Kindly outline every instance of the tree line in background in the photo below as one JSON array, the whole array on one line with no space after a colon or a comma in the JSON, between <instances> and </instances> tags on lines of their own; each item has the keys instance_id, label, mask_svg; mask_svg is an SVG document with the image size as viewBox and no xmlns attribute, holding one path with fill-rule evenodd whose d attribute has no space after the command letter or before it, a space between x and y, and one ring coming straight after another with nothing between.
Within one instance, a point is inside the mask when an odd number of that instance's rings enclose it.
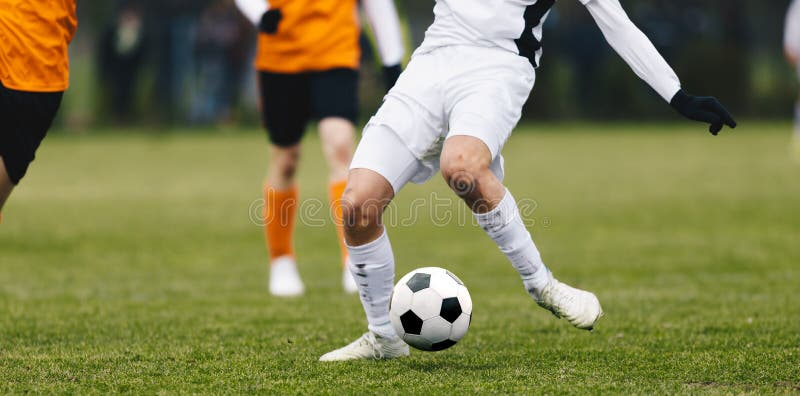
<instances>
[{"instance_id":1,"label":"tree line in background","mask_svg":"<svg viewBox=\"0 0 800 396\"><path fill-rule=\"evenodd\" d=\"M254 123L258 120L254 75L251 64L255 43L255 31L234 7L233 0L125 0L119 1L83 0L78 7L80 27L72 49L72 90L67 94L62 122L80 124L187 124ZM676 69L687 92L718 95L738 117L788 118L796 96L795 74L782 59L782 39L784 16L790 0L759 2L740 0L650 0L622 2L631 16ZM524 115L531 120L664 118L670 116L670 108L630 71L607 44L586 10L575 0L560 0L545 25L543 62L537 73L536 87ZM395 0L408 28L409 52L423 40L425 30L432 21L432 0ZM383 93L369 41L365 37L361 87L362 119L375 110Z\"/></svg>"}]
</instances>

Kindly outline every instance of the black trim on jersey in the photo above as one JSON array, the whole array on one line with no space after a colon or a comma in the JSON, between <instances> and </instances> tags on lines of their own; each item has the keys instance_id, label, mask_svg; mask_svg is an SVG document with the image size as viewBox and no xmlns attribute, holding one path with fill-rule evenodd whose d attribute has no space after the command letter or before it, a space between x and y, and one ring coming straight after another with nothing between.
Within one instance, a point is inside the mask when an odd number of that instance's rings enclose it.
<instances>
[{"instance_id":1,"label":"black trim on jersey","mask_svg":"<svg viewBox=\"0 0 800 396\"><path fill-rule=\"evenodd\" d=\"M524 14L525 28L520 38L515 40L518 50L520 55L528 59L534 68L538 67L536 60L536 54L542 47L542 43L533 35L533 30L541 24L544 17L553 6L556 0L539 0L535 3L527 7Z\"/></svg>"}]
</instances>

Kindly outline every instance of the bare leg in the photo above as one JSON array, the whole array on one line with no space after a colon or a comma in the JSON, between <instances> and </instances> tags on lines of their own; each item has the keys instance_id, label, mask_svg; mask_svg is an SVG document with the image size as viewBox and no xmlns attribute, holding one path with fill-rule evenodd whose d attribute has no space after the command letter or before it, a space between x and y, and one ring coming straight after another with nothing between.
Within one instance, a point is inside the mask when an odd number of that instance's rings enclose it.
<instances>
[{"instance_id":1,"label":"bare leg","mask_svg":"<svg viewBox=\"0 0 800 396\"><path fill-rule=\"evenodd\" d=\"M15 186L10 179L7 173L3 159L0 156L0 211L3 207L10 194Z\"/></svg>"},{"instance_id":2,"label":"bare leg","mask_svg":"<svg viewBox=\"0 0 800 396\"><path fill-rule=\"evenodd\" d=\"M496 208L506 194L506 189L490 169L492 158L489 148L479 139L469 136L455 136L446 140L441 157L441 168L442 174L449 186L471 208L474 213L486 213Z\"/></svg>"},{"instance_id":3,"label":"bare leg","mask_svg":"<svg viewBox=\"0 0 800 396\"><path fill-rule=\"evenodd\" d=\"M350 172L347 188L342 198L343 217L345 232L345 240L349 246L359 246L367 244L376 240L383 234L382 213L395 195L391 185L384 177L373 171L365 169L355 169Z\"/></svg>"},{"instance_id":4,"label":"bare leg","mask_svg":"<svg viewBox=\"0 0 800 396\"><path fill-rule=\"evenodd\" d=\"M288 147L282 147L274 145L270 145L270 152L267 176L267 184L277 190L286 190L293 187L295 175L299 161L301 150L300 144Z\"/></svg>"},{"instance_id":5,"label":"bare leg","mask_svg":"<svg viewBox=\"0 0 800 396\"><path fill-rule=\"evenodd\" d=\"M352 159L355 145L355 129L353 124L348 120L342 118L331 117L320 120L319 124L319 132L322 142L323 153L329 166L330 174L330 180L335 182L343 180L347 178L350 163Z\"/></svg>"},{"instance_id":6,"label":"bare leg","mask_svg":"<svg viewBox=\"0 0 800 396\"><path fill-rule=\"evenodd\" d=\"M344 231L342 221L342 214L341 199L346 187L346 180L353 155L355 143L355 132L354 125L348 120L336 117L323 118L319 123L319 132L322 143L323 153L329 168L329 178L328 193L331 211L335 225L337 238L340 250L340 263L343 269L342 278L342 284L345 291L349 293L354 293L358 290L354 279L347 268L349 255L344 240Z\"/></svg>"}]
</instances>

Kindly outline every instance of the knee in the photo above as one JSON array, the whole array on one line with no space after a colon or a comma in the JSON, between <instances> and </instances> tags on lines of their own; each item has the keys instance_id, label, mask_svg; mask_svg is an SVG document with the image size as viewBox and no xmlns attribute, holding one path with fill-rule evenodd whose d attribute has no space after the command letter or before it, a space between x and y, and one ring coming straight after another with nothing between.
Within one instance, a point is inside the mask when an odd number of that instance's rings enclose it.
<instances>
[{"instance_id":1,"label":"knee","mask_svg":"<svg viewBox=\"0 0 800 396\"><path fill-rule=\"evenodd\" d=\"M354 148L353 137L343 137L338 139L333 140L330 144L329 150L331 154L331 159L334 164L341 164L345 166L348 166L352 160Z\"/></svg>"},{"instance_id":2,"label":"knee","mask_svg":"<svg viewBox=\"0 0 800 396\"><path fill-rule=\"evenodd\" d=\"M292 180L297 172L300 156L300 152L299 148L293 148L291 149L283 149L276 153L272 162L272 165L283 180Z\"/></svg>"},{"instance_id":3,"label":"knee","mask_svg":"<svg viewBox=\"0 0 800 396\"><path fill-rule=\"evenodd\" d=\"M458 195L463 197L471 194L477 189L478 181L485 173L490 172L490 163L475 157L470 156L464 153L457 153L441 157L440 166L442 175L450 188Z\"/></svg>"},{"instance_id":4,"label":"knee","mask_svg":"<svg viewBox=\"0 0 800 396\"><path fill-rule=\"evenodd\" d=\"M380 225L383 205L364 191L352 188L349 185L341 197L342 218L345 231L352 234L364 232Z\"/></svg>"}]
</instances>

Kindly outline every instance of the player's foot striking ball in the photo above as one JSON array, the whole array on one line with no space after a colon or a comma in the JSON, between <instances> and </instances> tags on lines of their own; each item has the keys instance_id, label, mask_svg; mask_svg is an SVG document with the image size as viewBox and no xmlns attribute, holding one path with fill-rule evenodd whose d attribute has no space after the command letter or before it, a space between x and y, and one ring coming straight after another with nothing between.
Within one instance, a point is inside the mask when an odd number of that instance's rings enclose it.
<instances>
[{"instance_id":1,"label":"player's foot striking ball","mask_svg":"<svg viewBox=\"0 0 800 396\"><path fill-rule=\"evenodd\" d=\"M390 305L390 319L397 334L411 346L424 351L440 351L453 346L465 336L472 319L472 302L468 291L462 281L449 271L441 268L429 267L415 270L400 279L394 289Z\"/></svg>"},{"instance_id":2,"label":"player's foot striking ball","mask_svg":"<svg viewBox=\"0 0 800 396\"><path fill-rule=\"evenodd\" d=\"M503 184L504 171L501 150L521 116L522 108L533 87L541 57L542 26L556 0L436 0L435 19L422 44L377 113L367 125L350 167L348 183L342 202L346 239L370 331L385 339L399 339L399 335L392 325L389 306L394 276L394 256L388 235L382 224L382 212L407 182L426 182L440 169L445 182L472 211L477 223L495 243L520 276L524 287L538 304L580 329L592 330L603 313L598 300L592 293L573 288L555 280L546 266L523 221L513 195ZM683 91L678 77L648 39L629 19L618 0L581 0L610 44L635 72L678 112L688 118L709 124L709 131L716 136L726 125L732 128L737 124L716 98L692 96Z\"/></svg>"}]
</instances>

